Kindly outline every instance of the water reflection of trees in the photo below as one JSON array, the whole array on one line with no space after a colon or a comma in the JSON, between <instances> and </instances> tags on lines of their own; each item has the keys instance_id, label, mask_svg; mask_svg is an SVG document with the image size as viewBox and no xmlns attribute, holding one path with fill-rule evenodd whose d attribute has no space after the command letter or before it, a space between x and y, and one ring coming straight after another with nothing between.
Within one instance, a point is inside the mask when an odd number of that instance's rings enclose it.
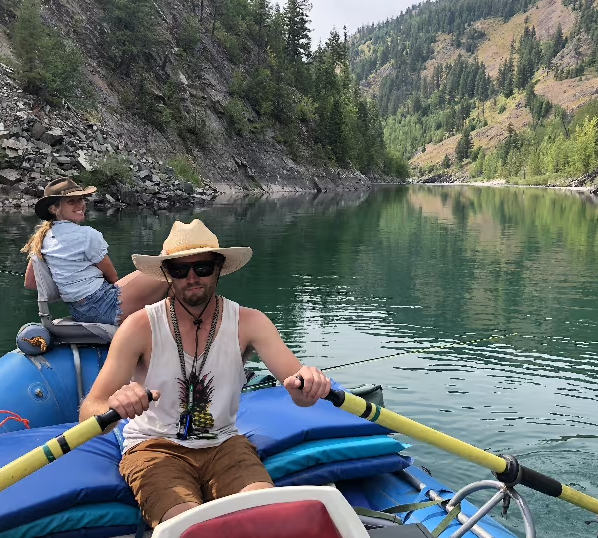
<instances>
[{"instance_id":1,"label":"water reflection of trees","mask_svg":"<svg viewBox=\"0 0 598 538\"><path fill-rule=\"evenodd\" d=\"M252 246L255 255L245 270L221 279L222 293L244 305L268 312L292 348L300 347L307 334L306 314L310 314L309 326L316 324L325 329L340 322L373 334L383 331L390 335L403 325L418 326L418 338L453 338L467 330L479 336L501 330L526 334L561 334L563 324L578 318L575 312L596 295L593 289L597 248L596 227L598 208L578 195L537 189L416 186L380 189L367 192L248 198L219 201L200 208L173 211L91 211L88 222L103 232L110 245L110 255L121 275L132 270L131 253L158 253L175 220L202 219L217 234L222 245ZM4 348L14 343L14 333L22 323L36 318L35 293L23 290L21 278L0 275L0 287L9 307L0 314L4 328L1 342ZM35 218L2 213L0 244L8 266L24 269L24 256L18 252L35 223Z\"/></svg>"},{"instance_id":2,"label":"water reflection of trees","mask_svg":"<svg viewBox=\"0 0 598 538\"><path fill-rule=\"evenodd\" d=\"M304 233L302 241L317 246L318 238L305 228L303 223L313 218L328 216L360 204L368 197L368 192L354 192L272 196L217 200L204 206L170 211L136 210L89 210L86 224L93 226L102 232L110 246L109 254L121 276L135 269L130 258L132 253L158 254L175 220L190 221L194 218L200 218L217 234L222 245L248 245L254 249L255 255L246 270L221 279L222 292L243 304L268 312L285 333L285 338L292 345L302 339L301 321L305 310L297 280L305 267L310 265L311 248L302 249L294 235ZM4 307L0 314L3 329L0 334L1 352L14 346L14 335L22 324L37 319L37 293L23 289L22 278L0 273L0 289L5 299ZM0 212L0 251L4 253L0 268L16 271L25 271L26 259L19 251L39 220L32 214ZM297 250L299 261L295 261L293 250Z\"/></svg>"},{"instance_id":3,"label":"water reflection of trees","mask_svg":"<svg viewBox=\"0 0 598 538\"><path fill-rule=\"evenodd\" d=\"M426 215L420 228L406 236L399 232L394 238L409 257L409 242L415 240L420 244L417 268L410 273L426 310L447 311L452 308L455 320L464 327L483 329L497 328L530 335L563 334L575 338L575 334L587 335L584 330L575 327L581 315L595 316L597 279L594 271L597 251L596 222L598 218L598 208L583 195L535 189L455 187L419 187L412 190L403 211L393 208L392 214L382 215L382 226L403 229L417 222L415 215ZM453 220L449 222L439 207L450 207ZM444 263L440 272L434 263L436 258ZM520 340L515 344L529 347L529 341Z\"/></svg>"}]
</instances>

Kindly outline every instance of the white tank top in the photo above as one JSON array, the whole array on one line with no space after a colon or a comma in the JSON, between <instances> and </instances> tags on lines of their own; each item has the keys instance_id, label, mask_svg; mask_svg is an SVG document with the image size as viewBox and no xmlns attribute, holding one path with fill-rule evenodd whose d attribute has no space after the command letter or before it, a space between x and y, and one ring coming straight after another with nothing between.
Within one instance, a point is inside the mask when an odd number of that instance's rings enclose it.
<instances>
[{"instance_id":1,"label":"white tank top","mask_svg":"<svg viewBox=\"0 0 598 538\"><path fill-rule=\"evenodd\" d=\"M207 379L212 378L213 389L207 410L213 417L214 425L209 431L218 435L216 439L189 439L184 441L177 439L178 423L182 410L179 397L180 389L178 379L182 378L180 362L177 347L168 323L166 300L145 307L150 321L152 337L152 352L144 385L147 388L160 391L160 399L156 402L151 402L149 409L139 416L129 421L123 429L124 441L123 452L144 441L156 438L164 438L191 448L200 448L218 446L229 438L239 434L236 424L241 392L246 380L242 356L239 344L239 304L222 297L223 316L220 327L215 337L207 359L199 378L207 374ZM193 357L185 353L186 373L190 374L193 364ZM201 364L202 356L198 360L198 369Z\"/></svg>"}]
</instances>

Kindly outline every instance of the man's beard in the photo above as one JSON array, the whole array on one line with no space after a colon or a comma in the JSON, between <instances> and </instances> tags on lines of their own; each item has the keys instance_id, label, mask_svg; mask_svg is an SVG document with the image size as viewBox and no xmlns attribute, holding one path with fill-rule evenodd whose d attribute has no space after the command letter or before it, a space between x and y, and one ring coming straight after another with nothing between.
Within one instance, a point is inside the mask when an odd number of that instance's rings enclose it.
<instances>
[{"instance_id":1,"label":"man's beard","mask_svg":"<svg viewBox=\"0 0 598 538\"><path fill-rule=\"evenodd\" d=\"M208 298L208 290L205 288L198 288L193 290L187 290L183 291L182 295L182 299L184 303L188 306L193 307L203 306L207 302Z\"/></svg>"}]
</instances>

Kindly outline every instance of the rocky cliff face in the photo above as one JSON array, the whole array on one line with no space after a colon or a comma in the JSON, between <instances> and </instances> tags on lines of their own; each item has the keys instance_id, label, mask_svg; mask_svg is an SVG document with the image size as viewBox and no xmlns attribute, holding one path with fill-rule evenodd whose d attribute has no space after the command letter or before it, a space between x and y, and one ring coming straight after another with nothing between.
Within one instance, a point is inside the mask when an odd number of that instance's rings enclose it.
<instances>
[{"instance_id":1,"label":"rocky cliff face","mask_svg":"<svg viewBox=\"0 0 598 538\"><path fill-rule=\"evenodd\" d=\"M218 191L209 184L198 186L177 177L173 169L151 155L143 147L136 147L114 135L102 126L86 121L72 110L53 110L47 105L42 107L36 106L32 97L23 93L11 78L12 70L0 63L0 167L0 207L31 207L40 196L51 177L70 176L78 182L81 172L93 170L93 163L106 159L115 159L131 171L129 181L112 186L111 191L94 195L91 200L97 205L134 205L151 206L162 209L175 205L200 203L214 196Z\"/></svg>"},{"instance_id":2,"label":"rocky cliff face","mask_svg":"<svg viewBox=\"0 0 598 538\"><path fill-rule=\"evenodd\" d=\"M257 192L353 190L367 188L372 180L353 170L336 170L310 165L309 154L297 162L291 158L285 147L275 141L274 132L266 132L258 136L239 137L231 134L224 112L234 71L219 43L208 31L201 34L199 60L193 63L181 61L174 39L170 34L174 21L196 10L198 2L168 0L160 3L161 31L165 44L158 57L153 58L151 78L155 81L177 80L180 99L187 103L201 103L202 139L197 145L183 141L175 128L158 130L131 113L123 104L123 93L134 94L135 81L119 75L107 62L99 44L106 29L101 23L101 11L96 3L87 1L55 0L43 6L42 17L47 24L59 29L64 38L73 41L84 54L86 75L92 86L95 100L93 113L87 116L69 105L59 108L43 106L19 90L13 71L8 65L0 62L0 203L12 206L30 206L41 193L49 178L59 174L76 176L90 170L102 159L116 159L131 169L131 179L96 198L96 203L150 205L164 208L174 204L200 203L220 192ZM7 36L15 17L8 1L0 10L0 59L14 59ZM185 155L194 165L201 180L195 184L181 179L167 164L174 156ZM211 1L205 0L203 16L206 21L213 17ZM157 100L163 99L158 89L152 88Z\"/></svg>"}]
</instances>

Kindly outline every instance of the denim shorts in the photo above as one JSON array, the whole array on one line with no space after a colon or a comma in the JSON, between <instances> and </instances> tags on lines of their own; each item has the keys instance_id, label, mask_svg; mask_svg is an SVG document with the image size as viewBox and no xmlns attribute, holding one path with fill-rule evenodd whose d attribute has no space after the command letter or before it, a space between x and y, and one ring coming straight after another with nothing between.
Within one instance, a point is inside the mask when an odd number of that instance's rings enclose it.
<instances>
[{"instance_id":1,"label":"denim shorts","mask_svg":"<svg viewBox=\"0 0 598 538\"><path fill-rule=\"evenodd\" d=\"M104 280L104 284L95 292L81 300L68 305L72 319L77 322L92 323L98 323L114 325L119 325L122 314L121 303L121 288Z\"/></svg>"}]
</instances>

